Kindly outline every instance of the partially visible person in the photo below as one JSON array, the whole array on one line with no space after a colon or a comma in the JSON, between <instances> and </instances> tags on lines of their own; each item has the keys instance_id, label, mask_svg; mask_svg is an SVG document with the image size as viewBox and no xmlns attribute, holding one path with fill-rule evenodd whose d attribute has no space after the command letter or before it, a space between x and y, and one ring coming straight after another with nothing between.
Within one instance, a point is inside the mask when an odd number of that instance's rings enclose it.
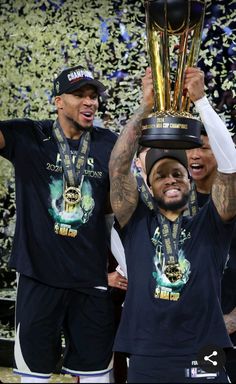
<instances>
[{"instance_id":1,"label":"partially visible person","mask_svg":"<svg viewBox=\"0 0 236 384\"><path fill-rule=\"evenodd\" d=\"M198 148L194 148L186 151L187 156L188 160L190 173L193 181L193 186L195 186L196 193L197 193L195 201L197 206L196 209L203 206L208 199L211 192L213 183L215 179L217 172L217 163L214 155L212 151L210 146L208 137L204 128L203 130L202 128L201 135L202 146Z\"/></svg>"},{"instance_id":2,"label":"partially visible person","mask_svg":"<svg viewBox=\"0 0 236 384\"><path fill-rule=\"evenodd\" d=\"M111 233L113 226L114 218L114 214L111 213L106 215L107 244L108 252L108 284L113 304L115 326L115 330L117 330L119 323L122 310L122 306L124 301L128 283L127 277L125 273L120 266L114 256L111 249ZM117 383L126 382L127 374L127 368L126 357L122 354L114 351L113 358L113 369L110 378L111 382ZM125 270L126 266L124 262ZM123 264L123 258L122 261Z\"/></svg>"},{"instance_id":3,"label":"partially visible person","mask_svg":"<svg viewBox=\"0 0 236 384\"><path fill-rule=\"evenodd\" d=\"M206 129L212 149L217 161L217 174L214 181L210 200L194 217L183 216L189 202L190 184L187 159L184 150L163 150L155 148L148 151L146 157L146 166L147 180L154 198L154 210L150 210L139 196L136 179L130 170L131 163L141 134L141 122L153 109L153 87L150 67L143 79L143 98L139 107L122 131L112 151L109 165L111 188L111 201L116 220L116 228L119 232L125 249L128 275L128 288L118 331L115 338L114 350L129 353L130 359L128 374L128 382L151 383L177 382L186 383L205 383L207 378L216 383L229 382L223 366L219 367L218 373L211 373L204 371L205 360L197 361L198 353L208 345L217 345L219 349L232 346L226 329L220 305L220 290L221 278L227 257L235 222L236 212L235 200L236 196L236 151L227 128L211 107L204 93L204 74L197 68L188 68L185 72L185 87L191 99L195 104Z\"/></svg>"},{"instance_id":4,"label":"partially visible person","mask_svg":"<svg viewBox=\"0 0 236 384\"><path fill-rule=\"evenodd\" d=\"M80 377L80 382L109 382L109 375L112 368L112 348L115 330L114 325L113 306L108 288L107 249L105 214L110 213L108 161L117 136L108 129L97 127L93 124L99 105L99 100L106 88L101 82L93 78L93 74L80 66L63 69L54 81L54 97L57 114L55 120L45 120L17 119L0 122L0 155L11 161L15 168L16 194L16 227L10 263L10 267L16 270L19 276L17 293L16 314L15 363L14 372L21 375L21 382L48 382L61 355L61 330L64 334L66 346L63 358L63 372Z\"/></svg>"},{"instance_id":5,"label":"partially visible person","mask_svg":"<svg viewBox=\"0 0 236 384\"><path fill-rule=\"evenodd\" d=\"M131 168L135 176L137 181L138 189L140 196L143 201L148 207L148 208L152 210L153 208L153 198L148 185L147 182L147 177L146 173L145 164L146 155L149 149L150 148L139 145L134 159Z\"/></svg>"},{"instance_id":6,"label":"partially visible person","mask_svg":"<svg viewBox=\"0 0 236 384\"><path fill-rule=\"evenodd\" d=\"M117 330L119 324L122 311L123 302L124 302L127 289L128 285L128 281L120 266L117 262L114 256L110 250L109 258L108 275L108 284L110 288L110 291L114 307L115 329ZM127 379L127 363L126 356L122 353L114 352L113 359L113 381L111 382L118 383L125 383Z\"/></svg>"},{"instance_id":7,"label":"partially visible person","mask_svg":"<svg viewBox=\"0 0 236 384\"><path fill-rule=\"evenodd\" d=\"M146 175L145 164L146 154L149 149L149 147L144 147L146 146L139 145L137 149L136 154L133 161L134 165L133 166L133 171L137 173L141 176L146 183Z\"/></svg>"},{"instance_id":8,"label":"partially visible person","mask_svg":"<svg viewBox=\"0 0 236 384\"><path fill-rule=\"evenodd\" d=\"M127 291L128 281L123 272L117 263L113 261L113 266L115 266L115 270L110 270L108 274L108 286L112 288L117 288L124 291ZM115 256L111 255L112 258Z\"/></svg>"},{"instance_id":9,"label":"partially visible person","mask_svg":"<svg viewBox=\"0 0 236 384\"><path fill-rule=\"evenodd\" d=\"M195 213L209 200L213 183L217 173L217 163L214 155L211 149L206 131L203 129L201 133L202 147L187 150L187 155L189 168L193 183L192 185L191 204L190 209L192 213ZM221 286L221 304L224 316L226 327L235 349L230 348L226 352L227 354L226 369L231 381L232 382L236 382L236 287L235 283L236 279L236 228L235 228L229 252L229 257L223 274Z\"/></svg>"},{"instance_id":10,"label":"partially visible person","mask_svg":"<svg viewBox=\"0 0 236 384\"><path fill-rule=\"evenodd\" d=\"M236 263L235 259L236 251L236 236L234 232L234 236L231 245L229 253L229 259L225 268L222 280L221 289L222 289L221 296L221 301L222 309L224 314L224 318L227 330L230 336L232 342L235 348L229 348L226 352L227 359L226 364L226 368L232 383L236 383L236 287L235 283L236 279Z\"/></svg>"}]
</instances>

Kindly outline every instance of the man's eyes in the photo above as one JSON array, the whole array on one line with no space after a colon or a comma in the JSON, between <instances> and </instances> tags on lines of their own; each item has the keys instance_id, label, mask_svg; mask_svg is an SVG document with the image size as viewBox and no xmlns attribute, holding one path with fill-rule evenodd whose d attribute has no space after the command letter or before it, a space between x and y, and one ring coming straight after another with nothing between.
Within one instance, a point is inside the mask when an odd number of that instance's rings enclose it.
<instances>
[{"instance_id":1,"label":"man's eyes","mask_svg":"<svg viewBox=\"0 0 236 384\"><path fill-rule=\"evenodd\" d=\"M184 177L182 173L180 172L174 172L172 175L172 177L177 178L182 178ZM156 177L157 180L167 178L169 177L169 175L161 174L157 174Z\"/></svg>"},{"instance_id":2,"label":"man's eyes","mask_svg":"<svg viewBox=\"0 0 236 384\"><path fill-rule=\"evenodd\" d=\"M183 174L180 172L175 172L177 173L173 173L173 177L179 178L183 177Z\"/></svg>"},{"instance_id":3,"label":"man's eyes","mask_svg":"<svg viewBox=\"0 0 236 384\"><path fill-rule=\"evenodd\" d=\"M74 95L77 96L79 98L83 98L88 97L83 94L78 93ZM97 94L89 96L91 98L89 99L96 100L98 96L97 95Z\"/></svg>"}]
</instances>

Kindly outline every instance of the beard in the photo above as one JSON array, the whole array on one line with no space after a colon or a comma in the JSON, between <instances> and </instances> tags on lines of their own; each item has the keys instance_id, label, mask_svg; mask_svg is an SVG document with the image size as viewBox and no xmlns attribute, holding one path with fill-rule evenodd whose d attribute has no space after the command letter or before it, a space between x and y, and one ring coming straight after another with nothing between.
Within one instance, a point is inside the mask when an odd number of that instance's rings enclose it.
<instances>
[{"instance_id":1,"label":"beard","mask_svg":"<svg viewBox=\"0 0 236 384\"><path fill-rule=\"evenodd\" d=\"M164 200L164 199L156 197L154 198L156 206L167 211L167 210L171 211L175 211L185 207L187 204L189 199L190 193L191 192L186 192L182 197L180 200L167 203Z\"/></svg>"}]
</instances>

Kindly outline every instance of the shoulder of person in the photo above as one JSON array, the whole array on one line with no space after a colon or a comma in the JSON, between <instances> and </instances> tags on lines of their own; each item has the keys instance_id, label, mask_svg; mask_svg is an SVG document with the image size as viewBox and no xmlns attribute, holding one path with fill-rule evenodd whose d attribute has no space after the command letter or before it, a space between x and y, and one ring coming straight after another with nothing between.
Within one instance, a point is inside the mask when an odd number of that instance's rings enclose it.
<instances>
[{"instance_id":1,"label":"shoulder of person","mask_svg":"<svg viewBox=\"0 0 236 384\"><path fill-rule=\"evenodd\" d=\"M29 126L32 126L34 123L35 122L31 119L27 118L14 118L16 119L2 120L0 122L0 127L16 127L25 125Z\"/></svg>"},{"instance_id":2,"label":"shoulder of person","mask_svg":"<svg viewBox=\"0 0 236 384\"><path fill-rule=\"evenodd\" d=\"M39 127L52 126L53 122L54 121L49 119L41 120L34 120L30 118L18 118L14 119L6 120L1 120L0 122L0 126L5 127L9 126L14 127L26 126L33 127Z\"/></svg>"}]
</instances>

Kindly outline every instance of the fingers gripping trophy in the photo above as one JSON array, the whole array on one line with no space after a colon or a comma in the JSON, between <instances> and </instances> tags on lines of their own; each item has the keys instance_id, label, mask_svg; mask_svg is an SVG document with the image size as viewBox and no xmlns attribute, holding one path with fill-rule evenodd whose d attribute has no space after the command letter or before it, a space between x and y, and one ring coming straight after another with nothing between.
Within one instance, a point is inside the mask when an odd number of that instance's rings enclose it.
<instances>
[{"instance_id":1,"label":"fingers gripping trophy","mask_svg":"<svg viewBox=\"0 0 236 384\"><path fill-rule=\"evenodd\" d=\"M201 146L200 134L202 123L189 112L190 106L190 101L187 95L183 93L184 73L185 68L195 66L197 63L200 47L202 31L205 13L205 0L145 0L146 27L148 44L154 87L154 97L155 101L154 112L146 118L142 120L142 135L140 139L140 144L148 147L188 149ZM173 68L175 72L173 77Z\"/></svg>"}]
</instances>

